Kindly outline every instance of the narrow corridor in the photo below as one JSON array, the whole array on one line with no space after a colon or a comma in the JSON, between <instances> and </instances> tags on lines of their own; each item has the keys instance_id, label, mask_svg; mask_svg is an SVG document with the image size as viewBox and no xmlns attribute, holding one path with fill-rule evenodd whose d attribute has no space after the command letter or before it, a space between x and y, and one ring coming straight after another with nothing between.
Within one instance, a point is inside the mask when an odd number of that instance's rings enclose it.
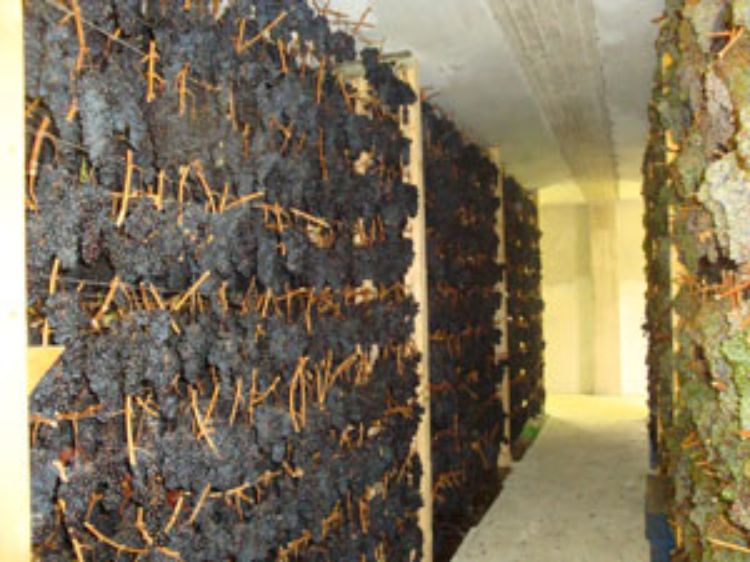
<instances>
[{"instance_id":1,"label":"narrow corridor","mask_svg":"<svg viewBox=\"0 0 750 562\"><path fill-rule=\"evenodd\" d=\"M538 439L507 479L502 493L478 527L470 532L453 562L645 562L648 558L648 546L644 534L644 499L647 468L646 411L643 398L616 398L581 396L552 396L548 400L547 410L549 417Z\"/></svg>"}]
</instances>

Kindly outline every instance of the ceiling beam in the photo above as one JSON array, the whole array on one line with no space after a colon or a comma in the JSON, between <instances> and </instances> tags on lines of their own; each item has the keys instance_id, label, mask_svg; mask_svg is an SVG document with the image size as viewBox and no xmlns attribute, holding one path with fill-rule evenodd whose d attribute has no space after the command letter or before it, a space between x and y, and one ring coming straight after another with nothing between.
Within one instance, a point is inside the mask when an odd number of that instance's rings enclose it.
<instances>
[{"instance_id":1,"label":"ceiling beam","mask_svg":"<svg viewBox=\"0 0 750 562\"><path fill-rule=\"evenodd\" d=\"M600 201L618 198L618 176L613 137L613 127L607 103L603 65L596 35L595 9L591 0L486 0L521 66L537 105L556 139L561 152L574 178L589 201Z\"/></svg>"}]
</instances>

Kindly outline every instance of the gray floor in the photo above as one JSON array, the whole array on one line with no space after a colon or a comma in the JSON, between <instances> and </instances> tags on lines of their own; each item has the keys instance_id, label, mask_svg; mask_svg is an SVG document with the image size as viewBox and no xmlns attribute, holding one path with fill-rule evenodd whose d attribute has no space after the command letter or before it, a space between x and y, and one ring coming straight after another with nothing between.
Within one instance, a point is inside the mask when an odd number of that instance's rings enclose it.
<instances>
[{"instance_id":1,"label":"gray floor","mask_svg":"<svg viewBox=\"0 0 750 562\"><path fill-rule=\"evenodd\" d=\"M574 396L550 397L547 409L550 417L537 441L507 479L502 493L478 527L470 533L453 562L647 562L648 546L644 536L644 501L647 466L646 413L643 399L630 399Z\"/></svg>"}]
</instances>

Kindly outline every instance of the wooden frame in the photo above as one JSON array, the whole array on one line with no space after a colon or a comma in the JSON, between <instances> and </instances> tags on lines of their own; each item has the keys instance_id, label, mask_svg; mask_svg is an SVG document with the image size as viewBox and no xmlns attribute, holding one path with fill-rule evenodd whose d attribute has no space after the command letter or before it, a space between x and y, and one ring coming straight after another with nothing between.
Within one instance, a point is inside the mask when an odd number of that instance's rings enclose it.
<instances>
[{"instance_id":1,"label":"wooden frame","mask_svg":"<svg viewBox=\"0 0 750 562\"><path fill-rule=\"evenodd\" d=\"M30 396L37 384L41 381L51 368L63 354L65 348L60 346L33 346L27 348L27 391Z\"/></svg>"},{"instance_id":2,"label":"wooden frame","mask_svg":"<svg viewBox=\"0 0 750 562\"><path fill-rule=\"evenodd\" d=\"M8 355L13 355L11 364L17 372L27 376L3 377L0 413L0 424L6 429L2 439L4 450L17 459L29 459L26 391L30 391L62 353L62 349L55 347L32 349L26 354L26 335L24 274L25 268L24 223L24 167L22 158L24 145L23 97L24 93L21 4L10 2L0 10L0 16L5 27L3 64L7 67L5 74L6 99L2 109L6 123L16 125L4 127L2 140L4 169L17 171L17 188L4 190L2 212L5 216L3 224L14 229L5 236L13 247L4 246L14 254L5 260L7 265L19 264L2 282L2 294L13 299L2 298L2 324ZM402 124L404 135L412 141L410 164L405 171L405 180L417 187L419 196L418 214L407 227L414 244L415 260L406 278L406 286L420 307L415 322L415 345L420 354L418 400L424 411L413 446L420 458L423 469L421 488L424 504L420 511L419 518L423 536L423 561L433 560L432 535L432 490L428 303L426 232L426 210L424 180L421 100L409 107L408 117ZM7 463L0 473L0 522L0 560L30 560L30 483L28 462ZM395 64L398 75L420 95L418 62L409 53L386 57ZM346 79L362 76L362 65L348 65L338 70Z\"/></svg>"},{"instance_id":3,"label":"wooden frame","mask_svg":"<svg viewBox=\"0 0 750 562\"><path fill-rule=\"evenodd\" d=\"M419 306L419 311L415 319L415 340L422 359L418 367L420 380L418 399L424 410L423 416L415 440L415 445L421 460L423 469L421 488L424 504L420 512L420 523L424 537L423 550L423 561L433 561L433 539L432 532L433 512L432 489L432 468L431 407L429 357L429 308L426 229L426 199L424 169L422 112L418 62L412 57L408 57L398 64L398 69L402 79L408 83L417 94L418 100L409 110L408 122L403 125L405 135L412 141L410 163L406 176L408 181L417 187L419 200L417 216L411 220L409 227L414 245L415 258L411 269L407 275L406 282Z\"/></svg>"},{"instance_id":4,"label":"wooden frame","mask_svg":"<svg viewBox=\"0 0 750 562\"><path fill-rule=\"evenodd\" d=\"M672 241L670 248L671 292L672 299L676 298L681 288L681 279L685 278L687 271L680 261L679 252L674 242L674 228L676 209L672 204L669 210L669 230ZM679 148L674 141L673 132L667 128L665 135L666 159L664 164L668 167L673 165L677 157ZM672 375L672 408L673 416L677 413L679 400L680 387L679 372L674 364ZM672 314L673 351L675 358L679 353L679 341L674 336L678 331L681 320L673 307ZM661 69L664 74L673 66L674 61L670 53L664 53L661 62ZM663 438L663 428L660 423L664 421L660 420L657 439L661 442ZM665 85L664 90L665 94L669 92L669 87Z\"/></svg>"},{"instance_id":5,"label":"wooden frame","mask_svg":"<svg viewBox=\"0 0 750 562\"><path fill-rule=\"evenodd\" d=\"M0 221L3 226L2 262L4 269L0 282L0 333L2 337L4 370L0 385L0 446L8 461L0 465L0 560L30 561L31 543L29 452L27 413L26 350L25 232L24 223L25 217L24 202L25 196L24 151L25 147L23 41L22 2L6 1L0 5L0 42L3 48L0 63L3 78L2 87L3 97L0 109L3 126L0 135L0 165L4 171L5 183L0 193Z\"/></svg>"},{"instance_id":6,"label":"wooden frame","mask_svg":"<svg viewBox=\"0 0 750 562\"><path fill-rule=\"evenodd\" d=\"M679 257L679 251L674 241L676 210L673 203L669 209L669 231L671 239L670 250L670 269L671 283L670 290L672 300L678 295L681 287L681 280L687 272ZM670 129L666 129L664 135L666 154L664 165L668 167L673 165L677 157L679 147L674 142L673 133ZM680 381L679 372L675 362L672 368L672 386L671 391L672 403L671 408L673 417L677 414L679 409L680 387ZM672 335L672 348L675 359L680 351L679 339L674 336L678 333L682 320L673 307L671 313ZM677 520L672 520L671 525L675 540L676 549L682 549L684 545L683 528L679 526ZM661 74L666 74L674 64L674 58L666 51L661 58ZM664 438L663 420L660 415L657 420L657 442L662 443ZM669 86L665 85L663 89L665 94L669 94Z\"/></svg>"},{"instance_id":7,"label":"wooden frame","mask_svg":"<svg viewBox=\"0 0 750 562\"><path fill-rule=\"evenodd\" d=\"M415 318L414 343L421 356L418 371L420 382L418 389L418 401L424 412L413 443L422 465L423 474L420 488L423 502L419 515L419 521L423 536L423 561L428 562L433 561L433 530L432 467L431 456L432 452L429 359L429 306L427 264L426 217L421 92L418 61L408 52L383 55L380 60L392 63L398 76L412 87L417 96L418 100L408 108L408 116L402 119L402 132L411 142L410 164L404 171L404 180L417 187L418 193L418 211L416 217L410 220L407 230L414 244L414 261L405 279L407 290L418 304L419 310ZM359 62L342 65L338 68L339 75L356 86L361 80L365 70Z\"/></svg>"},{"instance_id":8,"label":"wooden frame","mask_svg":"<svg viewBox=\"0 0 750 562\"><path fill-rule=\"evenodd\" d=\"M508 342L508 305L507 276L497 287L498 291L502 296L502 302L501 307L496 316L496 326L501 332L501 339L496 348L496 359L502 366L502 381L499 388L504 414L504 421L502 441L498 461L499 468L509 468L512 464L511 441L511 411L512 407L511 396L511 387L508 368L506 364L509 355ZM500 199L501 203L496 215L496 232L499 239L497 262L501 264L506 264L506 246L504 185L505 175L501 157L502 153L500 146L494 146L487 149L488 157L498 169L499 173L498 177L497 194Z\"/></svg>"}]
</instances>

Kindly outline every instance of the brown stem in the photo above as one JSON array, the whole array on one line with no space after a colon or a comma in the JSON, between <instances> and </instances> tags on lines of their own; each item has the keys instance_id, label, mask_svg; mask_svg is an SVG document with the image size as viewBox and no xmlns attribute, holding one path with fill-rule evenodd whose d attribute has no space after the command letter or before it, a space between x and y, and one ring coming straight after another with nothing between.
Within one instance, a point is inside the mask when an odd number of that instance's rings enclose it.
<instances>
[{"instance_id":1,"label":"brown stem","mask_svg":"<svg viewBox=\"0 0 750 562\"><path fill-rule=\"evenodd\" d=\"M165 170L160 170L158 175L157 184L156 205L158 210L161 211L163 210L163 202L165 186L165 177L166 175Z\"/></svg>"},{"instance_id":2,"label":"brown stem","mask_svg":"<svg viewBox=\"0 0 750 562\"><path fill-rule=\"evenodd\" d=\"M237 118L235 97L234 90L231 84L228 84L228 106L227 118L232 125L232 129L236 131L239 129L238 125Z\"/></svg>"},{"instance_id":3,"label":"brown stem","mask_svg":"<svg viewBox=\"0 0 750 562\"><path fill-rule=\"evenodd\" d=\"M184 115L186 107L186 96L189 95L193 98L193 94L187 89L187 82L190 71L190 63L185 63L175 77L175 82L178 92L178 112L180 116Z\"/></svg>"},{"instance_id":4,"label":"brown stem","mask_svg":"<svg viewBox=\"0 0 750 562\"><path fill-rule=\"evenodd\" d=\"M318 147L319 153L319 158L321 169L322 177L323 181L328 181L329 175L328 167L325 155L324 137L324 133L321 127L319 131Z\"/></svg>"},{"instance_id":5,"label":"brown stem","mask_svg":"<svg viewBox=\"0 0 750 562\"><path fill-rule=\"evenodd\" d=\"M306 417L306 388L305 371L309 358L307 357L301 357L298 361L298 363L293 375L289 390L289 411L291 420L295 431L299 433L305 425ZM298 408L296 404L296 398L299 387L300 403Z\"/></svg>"},{"instance_id":6,"label":"brown stem","mask_svg":"<svg viewBox=\"0 0 750 562\"><path fill-rule=\"evenodd\" d=\"M360 525L363 533L366 535L369 533L369 502L364 495L359 501L359 513Z\"/></svg>"},{"instance_id":7,"label":"brown stem","mask_svg":"<svg viewBox=\"0 0 750 562\"><path fill-rule=\"evenodd\" d=\"M199 440L204 437L209 447L214 453L218 455L218 451L213 441L210 436L210 432L205 423L203 417L200 412L197 401L197 393L195 389L191 387L189 391L191 399L191 407L198 430L198 435L195 437Z\"/></svg>"},{"instance_id":8,"label":"brown stem","mask_svg":"<svg viewBox=\"0 0 750 562\"><path fill-rule=\"evenodd\" d=\"M169 533L176 523L183 506L184 502L184 494L180 493L172 513L162 533L166 535Z\"/></svg>"},{"instance_id":9,"label":"brown stem","mask_svg":"<svg viewBox=\"0 0 750 562\"><path fill-rule=\"evenodd\" d=\"M732 30L729 41L725 47L721 51L718 55L719 60L723 59L726 55L734 46L744 34L746 30L744 27L740 27L740 28Z\"/></svg>"},{"instance_id":10,"label":"brown stem","mask_svg":"<svg viewBox=\"0 0 750 562\"><path fill-rule=\"evenodd\" d=\"M141 506L137 510L136 521L135 526L141 535L144 541L150 546L154 545L154 540L147 528L144 521L144 510Z\"/></svg>"},{"instance_id":11,"label":"brown stem","mask_svg":"<svg viewBox=\"0 0 750 562\"><path fill-rule=\"evenodd\" d=\"M107 312L115 296L120 284L120 280L119 276L115 276L110 285L107 295L106 295L102 305L97 313L92 320L92 325L95 329L99 329L101 320Z\"/></svg>"},{"instance_id":12,"label":"brown stem","mask_svg":"<svg viewBox=\"0 0 750 562\"><path fill-rule=\"evenodd\" d=\"M195 295L199 289L211 276L211 271L205 271L201 276L182 296L173 303L171 307L173 311L179 311L191 297Z\"/></svg>"},{"instance_id":13,"label":"brown stem","mask_svg":"<svg viewBox=\"0 0 750 562\"><path fill-rule=\"evenodd\" d=\"M351 33L353 36L357 36L362 28L362 27L366 25L367 16L368 17L372 11L372 6L369 6L363 13L352 29Z\"/></svg>"},{"instance_id":14,"label":"brown stem","mask_svg":"<svg viewBox=\"0 0 750 562\"><path fill-rule=\"evenodd\" d=\"M73 16L75 23L77 37L79 45L79 51L76 63L76 71L79 72L83 69L84 59L88 51L82 17L81 10L77 0L70 0Z\"/></svg>"},{"instance_id":15,"label":"brown stem","mask_svg":"<svg viewBox=\"0 0 750 562\"><path fill-rule=\"evenodd\" d=\"M228 198L230 185L229 182L225 182L223 187L222 194L219 204L218 212L221 213L225 212Z\"/></svg>"},{"instance_id":16,"label":"brown stem","mask_svg":"<svg viewBox=\"0 0 750 562\"><path fill-rule=\"evenodd\" d=\"M712 538L708 538L708 542L714 546L725 549L746 554L750 554L750 548L725 541L717 539Z\"/></svg>"},{"instance_id":17,"label":"brown stem","mask_svg":"<svg viewBox=\"0 0 750 562\"><path fill-rule=\"evenodd\" d=\"M270 287L265 294L262 308L261 313L261 317L265 320L268 316L268 309L272 299L273 299L273 294Z\"/></svg>"},{"instance_id":18,"label":"brown stem","mask_svg":"<svg viewBox=\"0 0 750 562\"><path fill-rule=\"evenodd\" d=\"M245 195L230 203L226 206L225 210L227 211L233 209L242 205L246 203L260 199L265 196L265 192L261 191Z\"/></svg>"},{"instance_id":19,"label":"brown stem","mask_svg":"<svg viewBox=\"0 0 750 562\"><path fill-rule=\"evenodd\" d=\"M205 176L204 169L201 160L195 160L192 164L193 167L209 204L211 211L215 213L217 210L214 199L214 194Z\"/></svg>"},{"instance_id":20,"label":"brown stem","mask_svg":"<svg viewBox=\"0 0 750 562\"><path fill-rule=\"evenodd\" d=\"M232 407L230 416L229 421L230 426L233 426L234 424L239 407L240 404L243 400L242 394L243 380L242 378L238 378L236 381L234 402Z\"/></svg>"},{"instance_id":21,"label":"brown stem","mask_svg":"<svg viewBox=\"0 0 750 562\"><path fill-rule=\"evenodd\" d=\"M126 168L123 185L123 192L121 205L119 214L116 221L116 226L121 227L125 220L129 204L133 169L133 152L129 148L126 153Z\"/></svg>"},{"instance_id":22,"label":"brown stem","mask_svg":"<svg viewBox=\"0 0 750 562\"><path fill-rule=\"evenodd\" d=\"M190 170L190 166L180 166L179 170L180 174L178 185L178 224L183 225L183 216L184 194L185 187L186 183Z\"/></svg>"},{"instance_id":23,"label":"brown stem","mask_svg":"<svg viewBox=\"0 0 750 562\"><path fill-rule=\"evenodd\" d=\"M156 49L156 42L152 39L149 43L149 50L147 55L143 57L142 62L147 63L147 92L146 99L147 103L150 103L156 99L155 90L156 83L163 84L163 80L156 72L156 63L159 58Z\"/></svg>"},{"instance_id":24,"label":"brown stem","mask_svg":"<svg viewBox=\"0 0 750 562\"><path fill-rule=\"evenodd\" d=\"M205 422L210 425L211 418L213 414L218 398L220 391L220 383L216 377L214 377L214 387L209 405L206 411L205 418Z\"/></svg>"},{"instance_id":25,"label":"brown stem","mask_svg":"<svg viewBox=\"0 0 750 562\"><path fill-rule=\"evenodd\" d=\"M153 409L153 401L151 397L145 400L136 395L135 400L138 406L146 412L150 416L158 419L160 417L158 411Z\"/></svg>"},{"instance_id":26,"label":"brown stem","mask_svg":"<svg viewBox=\"0 0 750 562\"><path fill-rule=\"evenodd\" d=\"M251 404L253 408L263 403L270 395L276 388L281 381L281 377L277 376L269 387L261 394L257 394L257 392L253 391L253 396L251 400ZM254 374L257 380L257 371L254 371Z\"/></svg>"},{"instance_id":27,"label":"brown stem","mask_svg":"<svg viewBox=\"0 0 750 562\"><path fill-rule=\"evenodd\" d=\"M66 469L64 464L58 459L54 461L53 460L52 465L58 472L60 479L63 483L67 483L69 481Z\"/></svg>"},{"instance_id":28,"label":"brown stem","mask_svg":"<svg viewBox=\"0 0 750 562\"><path fill-rule=\"evenodd\" d=\"M330 229L330 224L322 218L316 217L310 214L295 208L290 209L291 214L323 228Z\"/></svg>"},{"instance_id":29,"label":"brown stem","mask_svg":"<svg viewBox=\"0 0 750 562\"><path fill-rule=\"evenodd\" d=\"M148 549L133 547L119 543L100 532L94 525L89 522L84 522L84 527L99 541L114 549L119 553L125 552L123 553L134 554L140 556L148 554Z\"/></svg>"},{"instance_id":30,"label":"brown stem","mask_svg":"<svg viewBox=\"0 0 750 562\"><path fill-rule=\"evenodd\" d=\"M320 62L318 70L316 90L316 102L319 106L322 102L323 88L323 84L326 76L325 71L326 69L327 59L323 58Z\"/></svg>"},{"instance_id":31,"label":"brown stem","mask_svg":"<svg viewBox=\"0 0 750 562\"><path fill-rule=\"evenodd\" d=\"M308 335L312 335L313 330L312 321L312 308L315 301L315 290L316 289L312 288L309 290L307 304L305 314L305 322L306 328Z\"/></svg>"},{"instance_id":32,"label":"brown stem","mask_svg":"<svg viewBox=\"0 0 750 562\"><path fill-rule=\"evenodd\" d=\"M288 67L286 53L286 47L285 42L280 37L277 41L277 48L279 53L281 66L281 73L285 75L288 74Z\"/></svg>"},{"instance_id":33,"label":"brown stem","mask_svg":"<svg viewBox=\"0 0 750 562\"><path fill-rule=\"evenodd\" d=\"M51 123L50 117L45 115L42 120L36 132L27 168L28 178L28 194L29 204L32 210L36 210L38 205L35 191L39 165L38 162L41 155L41 151L45 138L47 138L47 132Z\"/></svg>"},{"instance_id":34,"label":"brown stem","mask_svg":"<svg viewBox=\"0 0 750 562\"><path fill-rule=\"evenodd\" d=\"M73 546L75 557L76 555L76 562L85 562L85 558L83 554L83 548L81 543L75 537L71 537L71 542Z\"/></svg>"},{"instance_id":35,"label":"brown stem","mask_svg":"<svg viewBox=\"0 0 750 562\"><path fill-rule=\"evenodd\" d=\"M135 452L132 423L132 397L128 394L125 399L125 415L124 413L126 432L126 438L129 463L132 468L137 467L137 461Z\"/></svg>"},{"instance_id":36,"label":"brown stem","mask_svg":"<svg viewBox=\"0 0 750 562\"><path fill-rule=\"evenodd\" d=\"M258 34L248 41L244 41L245 25L245 20L243 17L239 23L239 30L237 38L235 40L235 48L238 55L242 53L263 39L264 36L284 21L284 19L288 16L288 12L284 10L272 21L261 30Z\"/></svg>"},{"instance_id":37,"label":"brown stem","mask_svg":"<svg viewBox=\"0 0 750 562\"><path fill-rule=\"evenodd\" d=\"M192 525L195 521L204 505L208 497L211 487L211 483L209 482L205 486L200 495L198 501L193 510L189 518L186 523L188 525Z\"/></svg>"}]
</instances>

